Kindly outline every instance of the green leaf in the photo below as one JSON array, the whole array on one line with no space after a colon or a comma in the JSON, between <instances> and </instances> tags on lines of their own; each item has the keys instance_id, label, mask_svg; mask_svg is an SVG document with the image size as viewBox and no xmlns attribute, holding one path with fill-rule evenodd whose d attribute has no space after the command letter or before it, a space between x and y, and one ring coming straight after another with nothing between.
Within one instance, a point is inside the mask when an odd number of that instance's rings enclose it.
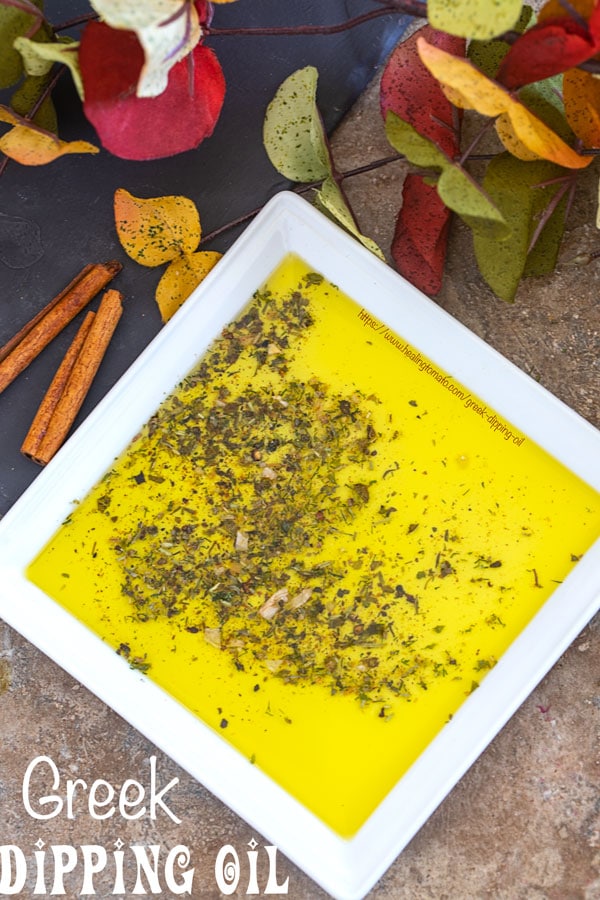
<instances>
[{"instance_id":1,"label":"green leaf","mask_svg":"<svg viewBox=\"0 0 600 900\"><path fill-rule=\"evenodd\" d=\"M17 38L28 33L35 24L35 17L15 7L0 3L0 89L12 86L19 80L23 72L22 60L20 54L14 49L13 44ZM35 5L41 10L43 0L34 0ZM43 30L50 36L46 26Z\"/></svg>"},{"instance_id":2,"label":"green leaf","mask_svg":"<svg viewBox=\"0 0 600 900\"><path fill-rule=\"evenodd\" d=\"M318 71L311 65L292 73L280 86L266 111L263 129L263 140L266 151L274 167L287 178L296 182L310 182L326 178L331 171L326 135L316 103L316 94Z\"/></svg>"},{"instance_id":3,"label":"green leaf","mask_svg":"<svg viewBox=\"0 0 600 900\"><path fill-rule=\"evenodd\" d=\"M554 272L557 262L566 222L567 192L565 192L552 213L528 255L523 274L523 278L549 275ZM534 227L547 206L548 198L544 189L533 188L534 194L534 209L533 223ZM543 204L543 208L538 210Z\"/></svg>"},{"instance_id":4,"label":"green leaf","mask_svg":"<svg viewBox=\"0 0 600 900\"><path fill-rule=\"evenodd\" d=\"M49 80L49 75L42 77L29 76L24 79L11 97L11 106L20 116L27 117L46 88ZM32 120L37 126L56 135L58 128L56 111L51 97L47 96L34 116Z\"/></svg>"},{"instance_id":5,"label":"green leaf","mask_svg":"<svg viewBox=\"0 0 600 900\"><path fill-rule=\"evenodd\" d=\"M502 40L479 41L475 40L470 42L468 49L467 56L482 72L490 78L495 78L497 72L502 61L508 52L510 45ZM533 9L529 6L523 6L519 19L513 30L523 33L534 17Z\"/></svg>"},{"instance_id":6,"label":"green leaf","mask_svg":"<svg viewBox=\"0 0 600 900\"><path fill-rule=\"evenodd\" d=\"M384 259L383 253L375 242L361 233L347 204L338 186L332 178L328 177L323 183L315 198L315 205L354 236L368 249L380 258Z\"/></svg>"},{"instance_id":7,"label":"green leaf","mask_svg":"<svg viewBox=\"0 0 600 900\"><path fill-rule=\"evenodd\" d=\"M507 233L506 223L502 214L498 208L464 169L456 165L449 165L441 174L437 186L438 194L447 207L457 213L470 228L476 228L488 234L496 241L501 241L506 237Z\"/></svg>"},{"instance_id":8,"label":"green leaf","mask_svg":"<svg viewBox=\"0 0 600 900\"><path fill-rule=\"evenodd\" d=\"M462 37L483 40L491 39L514 27L519 19L522 6L521 0L496 0L492 3L488 0L429 0L427 7L429 23L435 28Z\"/></svg>"},{"instance_id":9,"label":"green leaf","mask_svg":"<svg viewBox=\"0 0 600 900\"><path fill-rule=\"evenodd\" d=\"M438 194L447 207L457 213L471 228L476 227L489 233L494 240L503 239L507 233L506 224L502 215L498 208L464 168L450 159L430 141L418 134L412 126L392 113L388 113L386 120L386 132L388 139L394 148L407 157L409 161L424 168L432 168L442 170L437 182Z\"/></svg>"},{"instance_id":10,"label":"green leaf","mask_svg":"<svg viewBox=\"0 0 600 900\"><path fill-rule=\"evenodd\" d=\"M451 162L445 154L429 139L418 133L412 125L402 119L393 112L389 112L386 117L385 124L386 135L392 146L412 163L424 168L444 168Z\"/></svg>"},{"instance_id":11,"label":"green leaf","mask_svg":"<svg viewBox=\"0 0 600 900\"><path fill-rule=\"evenodd\" d=\"M49 72L54 63L64 64L70 69L74 83L80 98L83 99L84 93L78 59L78 52L79 44L69 39L62 39L58 42L52 42L44 43L19 36L14 43L14 47L22 55L25 71L31 76L43 76Z\"/></svg>"},{"instance_id":12,"label":"green leaf","mask_svg":"<svg viewBox=\"0 0 600 900\"><path fill-rule=\"evenodd\" d=\"M493 241L484 233L474 231L474 247L478 265L483 277L497 296L508 302L512 302L522 277L535 274L547 274L554 269L564 228L564 203L559 203L546 224L534 249L530 252L530 243L541 216L561 186L555 184L542 187L535 187L563 175L565 170L547 161L525 162L504 152L489 163L483 185L502 212L510 230L508 238L501 242Z\"/></svg>"}]
</instances>

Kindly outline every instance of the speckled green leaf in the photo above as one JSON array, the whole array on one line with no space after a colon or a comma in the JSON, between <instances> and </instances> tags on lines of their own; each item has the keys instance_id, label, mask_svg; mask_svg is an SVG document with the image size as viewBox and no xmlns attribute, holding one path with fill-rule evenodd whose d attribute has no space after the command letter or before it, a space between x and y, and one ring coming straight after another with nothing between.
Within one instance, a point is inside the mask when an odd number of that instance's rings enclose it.
<instances>
[{"instance_id":1,"label":"speckled green leaf","mask_svg":"<svg viewBox=\"0 0 600 900\"><path fill-rule=\"evenodd\" d=\"M441 173L437 186L438 194L448 208L456 212L469 227L479 229L487 234L496 241L500 241L504 239L507 233L506 224L503 216L499 209L486 194L483 188L472 179L468 172L457 165L448 165Z\"/></svg>"},{"instance_id":2,"label":"speckled green leaf","mask_svg":"<svg viewBox=\"0 0 600 900\"><path fill-rule=\"evenodd\" d=\"M381 250L375 242L361 233L358 228L351 212L338 186L332 178L326 178L315 199L315 205L354 236L368 249L380 258L384 258Z\"/></svg>"},{"instance_id":3,"label":"speckled green leaf","mask_svg":"<svg viewBox=\"0 0 600 900\"><path fill-rule=\"evenodd\" d=\"M40 76L47 74L55 63L65 64L70 70L79 96L83 99L83 86L78 61L78 48L79 44L69 39L45 43L29 39L21 36L14 42L14 47L21 54L25 70L29 75Z\"/></svg>"},{"instance_id":4,"label":"speckled green leaf","mask_svg":"<svg viewBox=\"0 0 600 900\"><path fill-rule=\"evenodd\" d=\"M532 277L552 274L556 266L564 232L566 221L567 195L565 193L538 237L534 246L528 255L522 277ZM545 189L533 188L534 196L533 200L534 212L532 222L534 229L538 223L540 217L556 192L556 186L549 186ZM550 179L565 172L551 163L546 166L546 179ZM541 163L539 168L543 171L545 163Z\"/></svg>"},{"instance_id":5,"label":"speckled green leaf","mask_svg":"<svg viewBox=\"0 0 600 900\"><path fill-rule=\"evenodd\" d=\"M407 157L409 161L424 168L434 168L440 170L437 186L438 194L448 208L455 212L471 227L476 226L487 232L496 240L502 239L506 233L506 225L500 211L482 189L460 165L451 160L429 140L418 134L412 126L389 112L386 121L386 132L388 139L394 148Z\"/></svg>"},{"instance_id":6,"label":"speckled green leaf","mask_svg":"<svg viewBox=\"0 0 600 900\"><path fill-rule=\"evenodd\" d=\"M469 43L467 56L480 70L490 78L494 78L502 61L508 52L510 45L503 40L490 40L484 41L474 40ZM534 15L533 10L530 6L523 6L519 19L512 30L522 33L529 26Z\"/></svg>"},{"instance_id":7,"label":"speckled green leaf","mask_svg":"<svg viewBox=\"0 0 600 900\"><path fill-rule=\"evenodd\" d=\"M514 27L520 16L522 5L521 0L429 0L427 8L429 22L435 28L461 37L485 40L493 38Z\"/></svg>"},{"instance_id":8,"label":"speckled green leaf","mask_svg":"<svg viewBox=\"0 0 600 900\"><path fill-rule=\"evenodd\" d=\"M316 94L318 75L316 68L308 66L293 73L280 86L266 111L263 129L264 146L273 165L285 177L296 182L310 182L326 178L331 170L325 133L316 102Z\"/></svg>"},{"instance_id":9,"label":"speckled green leaf","mask_svg":"<svg viewBox=\"0 0 600 900\"><path fill-rule=\"evenodd\" d=\"M430 139L419 134L413 126L392 112L387 113L385 123L386 135L390 143L397 151L405 156L411 163L426 168L444 168L449 162L448 158Z\"/></svg>"},{"instance_id":10,"label":"speckled green leaf","mask_svg":"<svg viewBox=\"0 0 600 900\"><path fill-rule=\"evenodd\" d=\"M552 271L555 265L564 227L564 204L560 203L547 222L533 250L529 252L530 243L541 216L558 190L557 184L541 187L536 187L565 173L563 169L553 164L543 161L526 162L515 158L504 152L489 163L483 185L501 210L510 230L508 238L500 243L492 240L485 234L474 231L474 245L477 262L483 277L498 297L511 303L523 276L546 274Z\"/></svg>"},{"instance_id":11,"label":"speckled green leaf","mask_svg":"<svg viewBox=\"0 0 600 900\"><path fill-rule=\"evenodd\" d=\"M27 117L44 91L48 83L49 76L40 77L28 76L21 83L11 97L11 106L20 116ZM56 134L58 129L56 111L51 97L47 96L34 116L32 121L38 126L49 132Z\"/></svg>"},{"instance_id":12,"label":"speckled green leaf","mask_svg":"<svg viewBox=\"0 0 600 900\"><path fill-rule=\"evenodd\" d=\"M13 43L19 37L27 34L35 24L35 17L24 12L16 7L0 4L0 89L12 86L17 83L23 73L23 66L22 59L18 51L14 49ZM34 5L42 10L43 0L33 0ZM44 38L50 38L48 27L43 27Z\"/></svg>"}]
</instances>

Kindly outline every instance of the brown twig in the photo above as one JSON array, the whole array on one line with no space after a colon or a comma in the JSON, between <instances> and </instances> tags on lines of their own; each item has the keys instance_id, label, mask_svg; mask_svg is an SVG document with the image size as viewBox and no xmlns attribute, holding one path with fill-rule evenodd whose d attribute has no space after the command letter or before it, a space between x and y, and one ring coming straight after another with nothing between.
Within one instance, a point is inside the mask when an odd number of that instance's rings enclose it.
<instances>
[{"instance_id":1,"label":"brown twig","mask_svg":"<svg viewBox=\"0 0 600 900\"><path fill-rule=\"evenodd\" d=\"M97 13L88 13L63 22L56 25L52 26L54 33L72 28L98 19L99 17Z\"/></svg>"},{"instance_id":2,"label":"brown twig","mask_svg":"<svg viewBox=\"0 0 600 900\"><path fill-rule=\"evenodd\" d=\"M472 152L477 145L479 144L490 128L495 122L495 118L491 118L486 121L481 129L476 133L471 142L466 149L461 155L457 165L463 166L472 156Z\"/></svg>"},{"instance_id":3,"label":"brown twig","mask_svg":"<svg viewBox=\"0 0 600 900\"><path fill-rule=\"evenodd\" d=\"M247 223L257 215L263 209L262 205L211 231L203 236L199 246L203 246L222 234L240 225ZM400 161L406 158L399 154L394 154L389 156L338 174L341 179L349 178L370 172L394 162ZM322 183L320 180L315 182L307 183L290 187L290 190L301 195L307 193L320 187Z\"/></svg>"},{"instance_id":4,"label":"brown twig","mask_svg":"<svg viewBox=\"0 0 600 900\"><path fill-rule=\"evenodd\" d=\"M51 94L59 80L66 70L66 66L60 65L53 76L48 82L29 112L23 118L27 121L32 121L44 102ZM5 154L0 162L0 178L6 169L10 158Z\"/></svg>"},{"instance_id":5,"label":"brown twig","mask_svg":"<svg viewBox=\"0 0 600 900\"><path fill-rule=\"evenodd\" d=\"M328 25L315 25L247 27L219 28L207 27L205 32L212 37L217 37L238 35L255 36L295 36L318 35L329 35L339 33L350 29L382 16L398 14L401 10L394 5L389 5L352 18L344 22ZM415 4L407 3L407 7Z\"/></svg>"}]
</instances>

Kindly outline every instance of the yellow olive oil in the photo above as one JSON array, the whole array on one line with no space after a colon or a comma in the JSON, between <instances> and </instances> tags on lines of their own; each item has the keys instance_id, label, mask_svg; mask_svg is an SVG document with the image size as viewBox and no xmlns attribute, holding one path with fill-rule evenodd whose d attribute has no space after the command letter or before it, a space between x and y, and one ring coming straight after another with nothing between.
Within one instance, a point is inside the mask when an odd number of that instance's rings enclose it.
<instances>
[{"instance_id":1,"label":"yellow olive oil","mask_svg":"<svg viewBox=\"0 0 600 900\"><path fill-rule=\"evenodd\" d=\"M292 254L221 335L30 566L28 577L116 650L126 665L141 669L341 836L351 837L467 698L600 533L600 496L467 389Z\"/></svg>"}]
</instances>

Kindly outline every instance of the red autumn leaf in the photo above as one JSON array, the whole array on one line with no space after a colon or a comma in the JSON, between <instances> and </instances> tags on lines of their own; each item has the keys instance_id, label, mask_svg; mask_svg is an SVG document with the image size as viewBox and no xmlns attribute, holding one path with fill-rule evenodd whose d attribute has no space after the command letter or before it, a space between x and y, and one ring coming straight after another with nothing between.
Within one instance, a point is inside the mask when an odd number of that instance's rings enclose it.
<instances>
[{"instance_id":1,"label":"red autumn leaf","mask_svg":"<svg viewBox=\"0 0 600 900\"><path fill-rule=\"evenodd\" d=\"M583 63L600 51L600 5L592 12L587 29L583 24L569 16L546 20L534 26L517 39L504 58L497 74L497 81L510 90L514 90L526 85L564 72Z\"/></svg>"},{"instance_id":2,"label":"red autumn leaf","mask_svg":"<svg viewBox=\"0 0 600 900\"><path fill-rule=\"evenodd\" d=\"M441 89L438 81L423 64L417 50L416 43L417 37L425 37L428 42L456 56L465 56L465 40L426 26L398 45L389 58L382 76L380 101L383 118L391 111L408 123L421 135L430 139L449 157L453 158L458 151L458 138L454 127L452 107Z\"/></svg>"},{"instance_id":3,"label":"red autumn leaf","mask_svg":"<svg viewBox=\"0 0 600 900\"><path fill-rule=\"evenodd\" d=\"M466 40L434 29L427 25L397 47L389 58L382 76L380 101L383 118L391 111L408 123L421 135L432 141L452 160L459 151L459 136L456 130L453 109L436 79L421 61L416 44L417 37L425 37L431 44L457 56L465 56ZM428 185L420 175L407 175L403 187L403 204L397 219L391 252L398 271L420 290L429 295L436 295L441 287L451 214L439 196L435 187Z\"/></svg>"},{"instance_id":4,"label":"red autumn leaf","mask_svg":"<svg viewBox=\"0 0 600 900\"><path fill-rule=\"evenodd\" d=\"M391 249L392 256L400 273L416 287L428 295L436 295L441 288L451 213L440 198L435 187L426 183L420 175L409 174L405 179L403 189L403 204L399 214Z\"/></svg>"},{"instance_id":5,"label":"red autumn leaf","mask_svg":"<svg viewBox=\"0 0 600 900\"><path fill-rule=\"evenodd\" d=\"M156 98L136 98L136 87L144 59L142 48L134 32L113 29L101 22L91 22L86 27L82 37L79 55L85 94L84 113L96 129L104 147L115 156L133 160L149 160L173 155L195 148L212 133L220 114L225 91L224 76L214 52L200 44L184 59L171 68L166 90Z\"/></svg>"}]
</instances>

